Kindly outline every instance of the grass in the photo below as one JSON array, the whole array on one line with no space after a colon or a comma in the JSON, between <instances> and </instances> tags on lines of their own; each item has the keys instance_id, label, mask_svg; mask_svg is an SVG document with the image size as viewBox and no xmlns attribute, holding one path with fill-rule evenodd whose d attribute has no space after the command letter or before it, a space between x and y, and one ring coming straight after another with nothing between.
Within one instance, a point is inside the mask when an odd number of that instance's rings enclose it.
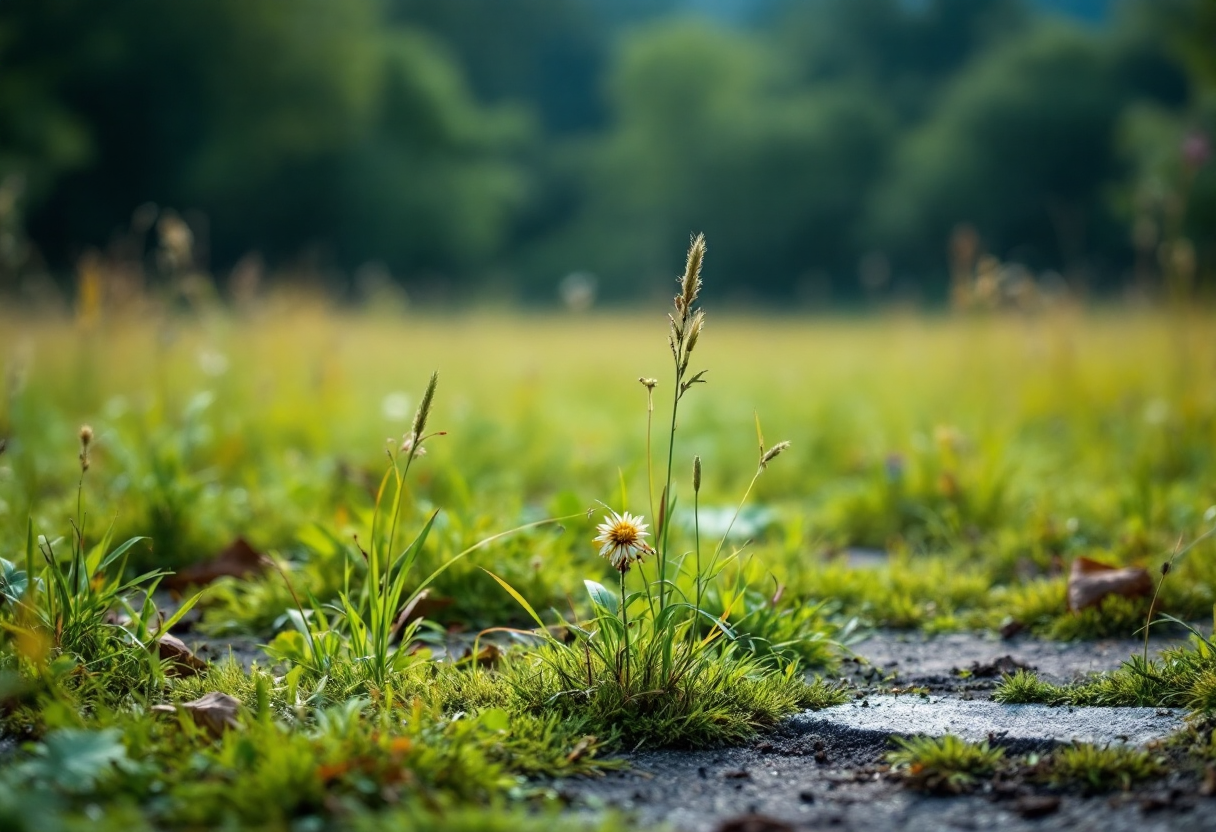
<instances>
[{"instance_id":1,"label":"grass","mask_svg":"<svg viewBox=\"0 0 1216 832\"><path fill-rule=\"evenodd\" d=\"M987 741L969 742L953 734L939 737L894 738L895 749L886 755L892 774L910 788L937 794L958 794L972 791L998 775L1004 778L1048 785L1057 789L1076 790L1091 794L1130 789L1133 784L1161 776L1166 770L1164 757L1134 746L1075 743L1041 754L1036 753L1017 758L1007 757L1003 748L990 746Z\"/></svg>"},{"instance_id":2,"label":"grass","mask_svg":"<svg viewBox=\"0 0 1216 832\"><path fill-rule=\"evenodd\" d=\"M705 747L746 741L799 709L842 703L847 692L814 675L832 672L850 638L870 625L926 630L993 629L1012 620L1054 639L1133 633L1143 624L1149 601L1116 599L1081 614L1066 611L1064 574L1072 556L1151 566L1205 529L1204 513L1216 500L1216 397L1206 375L1216 356L1211 313L1051 310L1036 318L922 318L893 313L879 321L732 316L701 310L694 250L674 306L670 349L662 343L661 322L618 313L575 319L476 312L389 318L280 295L240 317L218 307L116 309L79 319L0 315L0 350L8 366L0 410L0 727L22 746L0 763L0 824L8 828L357 828L583 828L557 810L544 778L594 775L620 765L617 752L643 746ZM1202 641L1081 686L1056 688L1023 674L1004 681L1000 693L1011 701L1181 705L1208 714L1216 697L1210 643ZM918 739L898 748L892 764L930 789L967 790L1008 764L997 749ZM156 637L199 613L196 632L253 639L267 646L254 668L218 661L196 676L179 676L153 652ZM158 590L164 574L213 555L240 534L268 555L275 568L169 601ZM1175 565L1158 609L1188 622L1209 613L1216 598L1216 545L1208 539ZM1149 770L1116 752L1091 750L1050 770L1063 780L1117 787ZM649 535L617 569L593 542L607 507L645 517ZM216 734L182 710L162 714L151 707L221 692L240 702L231 727ZM857 548L875 549L873 569L850 566ZM792 444L765 442L756 415ZM670 370L638 386L671 352ZM94 426L83 449L78 425Z\"/></svg>"},{"instance_id":3,"label":"grass","mask_svg":"<svg viewBox=\"0 0 1216 832\"><path fill-rule=\"evenodd\" d=\"M1034 703L1050 705L1095 706L1127 706L1183 708L1200 715L1210 715L1216 711L1216 651L1211 640L1195 631L1188 644L1168 648L1157 658L1147 660L1141 655L1133 655L1116 671L1097 675L1077 683L1058 685L1044 681L1024 670L1003 678L993 695L996 701L1011 704Z\"/></svg>"},{"instance_id":4,"label":"grass","mask_svg":"<svg viewBox=\"0 0 1216 832\"><path fill-rule=\"evenodd\" d=\"M960 793L971 790L980 778L991 776L1004 759L1004 749L990 746L987 742L970 743L953 734L940 737L927 737L895 738L896 749L887 754L887 760L896 774L911 787L937 793Z\"/></svg>"},{"instance_id":5,"label":"grass","mask_svg":"<svg viewBox=\"0 0 1216 832\"><path fill-rule=\"evenodd\" d=\"M1054 752L1042 767L1046 780L1054 785L1079 785L1085 790L1096 793L1118 789L1127 790L1136 782L1160 776L1165 770L1164 760L1144 749L1122 745L1100 746L1089 744L1075 744Z\"/></svg>"}]
</instances>

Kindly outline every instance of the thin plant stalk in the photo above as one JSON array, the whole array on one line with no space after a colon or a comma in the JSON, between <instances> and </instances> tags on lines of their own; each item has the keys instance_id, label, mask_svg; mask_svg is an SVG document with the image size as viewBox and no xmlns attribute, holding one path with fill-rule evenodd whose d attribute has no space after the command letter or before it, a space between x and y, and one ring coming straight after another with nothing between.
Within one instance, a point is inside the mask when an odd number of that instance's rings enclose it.
<instances>
[{"instance_id":1,"label":"thin plant stalk","mask_svg":"<svg viewBox=\"0 0 1216 832\"><path fill-rule=\"evenodd\" d=\"M662 508L662 527L659 531L662 537L657 562L659 589L659 610L663 610L666 605L666 566L670 526L672 521L669 509L673 468L675 435L679 400L680 396L679 391L681 379L679 359L676 363L676 379L668 441L669 447L665 485L663 492L663 499L665 504Z\"/></svg>"},{"instance_id":2,"label":"thin plant stalk","mask_svg":"<svg viewBox=\"0 0 1216 832\"><path fill-rule=\"evenodd\" d=\"M639 560L637 564L642 577L643 586L645 591L649 608L652 616L653 616L655 611L654 608L653 597L649 582L646 577L643 563Z\"/></svg>"},{"instance_id":3,"label":"thin plant stalk","mask_svg":"<svg viewBox=\"0 0 1216 832\"><path fill-rule=\"evenodd\" d=\"M623 684L627 689L628 685L630 662L629 626L627 610L626 579L626 571L621 569L620 574L621 602L621 614L623 630L624 663L623 676Z\"/></svg>"},{"instance_id":4,"label":"thin plant stalk","mask_svg":"<svg viewBox=\"0 0 1216 832\"><path fill-rule=\"evenodd\" d=\"M699 495L694 492L694 542L696 557L696 609L701 609L703 587L701 565L701 555L699 533Z\"/></svg>"},{"instance_id":5,"label":"thin plant stalk","mask_svg":"<svg viewBox=\"0 0 1216 832\"><path fill-rule=\"evenodd\" d=\"M674 380L671 421L669 430L667 469L661 507L663 521L661 527L657 529L656 540L661 540L658 557L660 612L667 606L666 573L672 517L668 516L672 495L671 489L674 459L674 445L679 403L682 397L693 385L704 382L705 371L696 372L689 380L685 380L689 360L703 327L704 315L700 309L694 309L701 287L701 270L705 253L705 240L703 235L697 235L690 243L684 273L679 280L681 289L674 301L675 314L669 316L671 327L669 341L674 364Z\"/></svg>"},{"instance_id":6,"label":"thin plant stalk","mask_svg":"<svg viewBox=\"0 0 1216 832\"><path fill-rule=\"evenodd\" d=\"M647 475L650 517L657 518L655 512L653 466L652 444L654 403L653 396L653 390L656 384L655 380L642 377L638 380L647 388L647 418L646 441L646 467Z\"/></svg>"},{"instance_id":7,"label":"thin plant stalk","mask_svg":"<svg viewBox=\"0 0 1216 832\"><path fill-rule=\"evenodd\" d=\"M1162 588L1167 576L1172 570L1174 563L1180 558L1201 543L1216 534L1216 524L1183 548L1180 539L1170 559L1162 564L1161 571L1161 578L1158 583L1148 610L1146 623L1144 628L1145 634L1144 638L1143 655L1144 661L1147 665L1150 630L1152 622L1152 617Z\"/></svg>"}]
</instances>

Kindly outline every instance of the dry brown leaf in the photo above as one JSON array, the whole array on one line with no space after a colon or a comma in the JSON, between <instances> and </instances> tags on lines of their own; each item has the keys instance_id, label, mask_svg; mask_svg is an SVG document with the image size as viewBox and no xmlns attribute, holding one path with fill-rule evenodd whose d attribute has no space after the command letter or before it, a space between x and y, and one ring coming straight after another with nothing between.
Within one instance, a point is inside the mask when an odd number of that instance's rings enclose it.
<instances>
[{"instance_id":1,"label":"dry brown leaf","mask_svg":"<svg viewBox=\"0 0 1216 832\"><path fill-rule=\"evenodd\" d=\"M503 656L503 652L497 645L490 643L481 648L476 655L475 660L476 664L483 667L491 667L497 664ZM461 661L470 659L473 655L471 649L466 648L461 657Z\"/></svg>"},{"instance_id":2,"label":"dry brown leaf","mask_svg":"<svg viewBox=\"0 0 1216 832\"><path fill-rule=\"evenodd\" d=\"M398 633L403 626L417 619L430 618L436 613L454 604L454 599L441 597L430 598L430 590L424 590L402 609L394 623L392 629L393 634Z\"/></svg>"},{"instance_id":3,"label":"dry brown leaf","mask_svg":"<svg viewBox=\"0 0 1216 832\"><path fill-rule=\"evenodd\" d=\"M1068 607L1072 612L1098 605L1106 596L1115 595L1130 598L1144 597L1152 593L1153 583L1148 571L1139 567L1116 568L1084 557L1078 557L1073 561L1068 581Z\"/></svg>"},{"instance_id":4,"label":"dry brown leaf","mask_svg":"<svg viewBox=\"0 0 1216 832\"><path fill-rule=\"evenodd\" d=\"M594 736L583 736L575 745L567 756L567 761L574 762L582 758L588 750L598 739Z\"/></svg>"},{"instance_id":5,"label":"dry brown leaf","mask_svg":"<svg viewBox=\"0 0 1216 832\"><path fill-rule=\"evenodd\" d=\"M232 577L243 578L262 573L270 566L270 560L257 551L242 537L238 537L214 558L185 568L167 577L163 583L166 588L179 591L191 586L201 586L209 584L221 577Z\"/></svg>"},{"instance_id":6,"label":"dry brown leaf","mask_svg":"<svg viewBox=\"0 0 1216 832\"><path fill-rule=\"evenodd\" d=\"M214 736L220 736L226 729L240 727L237 718L241 704L239 700L221 692L210 692L195 700L175 705L163 704L153 706L151 710L157 713L175 713L180 709L190 714L195 723L206 729Z\"/></svg>"},{"instance_id":7,"label":"dry brown leaf","mask_svg":"<svg viewBox=\"0 0 1216 832\"><path fill-rule=\"evenodd\" d=\"M196 656L181 639L167 633L157 637L156 641L159 658L171 662L171 671L177 675L192 676L207 668L207 663Z\"/></svg>"}]
</instances>

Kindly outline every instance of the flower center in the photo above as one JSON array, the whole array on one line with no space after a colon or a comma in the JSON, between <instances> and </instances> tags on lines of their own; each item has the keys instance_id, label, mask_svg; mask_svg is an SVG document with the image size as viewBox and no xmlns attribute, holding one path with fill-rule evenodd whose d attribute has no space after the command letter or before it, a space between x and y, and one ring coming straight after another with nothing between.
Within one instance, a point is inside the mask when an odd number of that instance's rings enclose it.
<instances>
[{"instance_id":1,"label":"flower center","mask_svg":"<svg viewBox=\"0 0 1216 832\"><path fill-rule=\"evenodd\" d=\"M614 545L628 546L636 544L638 537L638 530L634 525L625 523L619 523L613 527L610 533L611 539Z\"/></svg>"}]
</instances>

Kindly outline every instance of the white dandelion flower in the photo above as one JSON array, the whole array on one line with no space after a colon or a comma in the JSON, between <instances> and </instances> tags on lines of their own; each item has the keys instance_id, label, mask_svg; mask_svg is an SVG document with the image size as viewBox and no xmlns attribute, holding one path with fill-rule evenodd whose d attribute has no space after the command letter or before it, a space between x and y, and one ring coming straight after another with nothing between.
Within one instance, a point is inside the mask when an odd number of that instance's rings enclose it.
<instances>
[{"instance_id":1,"label":"white dandelion flower","mask_svg":"<svg viewBox=\"0 0 1216 832\"><path fill-rule=\"evenodd\" d=\"M626 512L619 514L610 509L605 521L597 526L598 536L594 538L594 542L601 546L599 555L609 559L615 569L623 573L627 571L634 562L641 562L643 555L654 554L654 550L646 541L648 525L642 522L643 518Z\"/></svg>"}]
</instances>

